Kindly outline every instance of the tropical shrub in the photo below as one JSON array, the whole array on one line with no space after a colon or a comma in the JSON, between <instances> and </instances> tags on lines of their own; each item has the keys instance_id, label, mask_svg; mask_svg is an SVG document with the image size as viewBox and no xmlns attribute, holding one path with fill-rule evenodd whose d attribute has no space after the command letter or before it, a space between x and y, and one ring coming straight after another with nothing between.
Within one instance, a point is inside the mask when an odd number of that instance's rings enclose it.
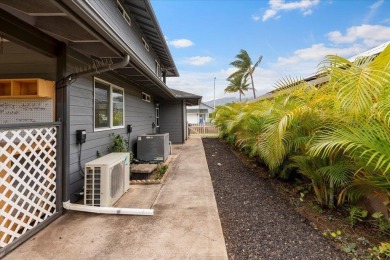
<instances>
[{"instance_id":1,"label":"tropical shrub","mask_svg":"<svg viewBox=\"0 0 390 260\"><path fill-rule=\"evenodd\" d=\"M113 145L111 147L111 152L128 152L129 150L127 141L126 141L122 135L118 134L112 134Z\"/></svg>"},{"instance_id":2,"label":"tropical shrub","mask_svg":"<svg viewBox=\"0 0 390 260\"><path fill-rule=\"evenodd\" d=\"M354 62L332 55L325 58L317 75L330 79L320 86L312 86L300 79L285 78L276 84L277 88L272 98L252 102L234 103L218 107L213 114L213 121L220 131L222 137L264 163L272 171L280 171L279 176L287 177L287 169L293 169L311 181L313 190L319 204L333 207L335 203L342 204L347 201L352 204L363 196L370 194L390 198L390 47L388 47L372 61L372 57L356 59Z\"/></svg>"}]
</instances>

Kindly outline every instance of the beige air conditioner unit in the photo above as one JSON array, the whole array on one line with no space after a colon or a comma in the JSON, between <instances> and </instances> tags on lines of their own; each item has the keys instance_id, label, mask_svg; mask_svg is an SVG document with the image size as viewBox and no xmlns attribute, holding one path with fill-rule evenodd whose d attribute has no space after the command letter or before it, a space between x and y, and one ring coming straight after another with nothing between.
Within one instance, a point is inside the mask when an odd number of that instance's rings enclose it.
<instances>
[{"instance_id":1,"label":"beige air conditioner unit","mask_svg":"<svg viewBox=\"0 0 390 260\"><path fill-rule=\"evenodd\" d=\"M89 206L106 207L112 206L129 188L130 172L130 153L111 153L85 164L84 191L84 204Z\"/></svg>"}]
</instances>

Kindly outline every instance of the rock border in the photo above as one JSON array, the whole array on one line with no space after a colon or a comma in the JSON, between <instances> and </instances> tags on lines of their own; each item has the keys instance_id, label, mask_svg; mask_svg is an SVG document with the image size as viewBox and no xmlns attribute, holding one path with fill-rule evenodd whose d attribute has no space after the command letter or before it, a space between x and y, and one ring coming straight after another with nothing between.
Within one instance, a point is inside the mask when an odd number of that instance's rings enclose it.
<instances>
[{"instance_id":1,"label":"rock border","mask_svg":"<svg viewBox=\"0 0 390 260\"><path fill-rule=\"evenodd\" d=\"M165 183L165 181L167 177L171 171L171 166L173 162L174 162L178 155L169 155L167 159L164 163L164 164L168 165L168 169L167 170L164 174L162 178L159 180L149 180L151 179L145 180L132 180L130 181L130 185L146 185L161 184Z\"/></svg>"}]
</instances>

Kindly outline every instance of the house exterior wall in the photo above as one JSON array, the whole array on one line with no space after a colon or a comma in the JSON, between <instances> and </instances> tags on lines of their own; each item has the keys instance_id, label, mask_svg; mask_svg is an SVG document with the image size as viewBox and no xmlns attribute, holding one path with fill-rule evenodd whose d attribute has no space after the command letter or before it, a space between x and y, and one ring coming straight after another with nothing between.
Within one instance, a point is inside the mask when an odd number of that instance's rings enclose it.
<instances>
[{"instance_id":1,"label":"house exterior wall","mask_svg":"<svg viewBox=\"0 0 390 260\"><path fill-rule=\"evenodd\" d=\"M208 114L209 113L213 112L214 109L209 106L208 106L203 103L202 102L199 106L199 109L207 109L208 110Z\"/></svg>"},{"instance_id":2,"label":"house exterior wall","mask_svg":"<svg viewBox=\"0 0 390 260\"><path fill-rule=\"evenodd\" d=\"M199 122L199 116L196 114L191 113L187 113L187 120L189 124L198 124Z\"/></svg>"},{"instance_id":3,"label":"house exterior wall","mask_svg":"<svg viewBox=\"0 0 390 260\"><path fill-rule=\"evenodd\" d=\"M68 86L59 88L56 92L62 94L57 96L57 118L62 121L64 127L63 138L63 171L65 178L64 185L69 185L65 189L64 199L68 199L68 193L72 202L82 198L74 194L80 192L84 184L78 161L79 147L76 143L75 130L87 130L87 141L82 145L81 154L81 167L83 168L85 163L96 158L97 151L102 155L109 153L108 149L112 144L112 134L122 134L127 140L126 125L132 123L133 129L131 136L131 148L134 153L136 141L138 135L152 132L152 122L155 122L155 104L153 95L150 103L142 100L142 86L136 87L115 72L98 74L98 78L113 84L124 89L125 107L125 123L123 128L96 132L93 128L94 112L93 106L94 80L93 76L79 78ZM5 42L4 47L4 55L8 58L0 59L0 78L8 78L31 77L58 81L67 75L91 67L92 61L59 41L61 52L50 58L37 53L29 49L16 45L11 48L12 42ZM141 35L135 23L130 27L120 14L116 7L116 1L95 0L97 1L89 1L101 14L148 66L154 71L156 57L151 47L148 53L142 43ZM160 123L162 132L169 132L171 141L175 143L184 143L184 122L182 101L177 100L170 103L164 111L163 105L160 110ZM21 35L24 42L29 44L29 37ZM30 44L35 46L36 42Z\"/></svg>"},{"instance_id":4,"label":"house exterior wall","mask_svg":"<svg viewBox=\"0 0 390 260\"><path fill-rule=\"evenodd\" d=\"M213 113L213 108L212 108L208 106L203 103L201 103L201 104L197 106L193 106L187 107L187 113L188 123L195 124L199 124L201 120L200 119L201 115L203 117L202 121L205 122L210 122L210 120L211 120L209 115L212 111Z\"/></svg>"},{"instance_id":5,"label":"house exterior wall","mask_svg":"<svg viewBox=\"0 0 390 260\"><path fill-rule=\"evenodd\" d=\"M103 74L98 74L96 78L106 81L124 89L125 115L125 124L123 128L98 131L94 131L94 77L92 76L77 79L74 83L69 86L69 148L69 158L68 169L70 189L69 190L71 201L75 201L81 198L74 194L80 192L84 185L83 177L80 171L78 162L79 150L79 146L76 142L76 130L86 130L87 134L87 139L86 143L82 144L81 163L82 168L88 162L97 158L97 151L102 155L110 153L109 148L113 145L112 134L121 134L127 140L128 138L126 129L126 125L130 124L134 127L130 136L131 150L135 153L137 136L143 134L152 132L152 122L155 122L155 108L153 96L151 102L146 102L142 100L142 91L137 89L123 79L112 73L105 73ZM83 64L75 57L68 55L68 60L67 69L72 72L78 67L83 67Z\"/></svg>"},{"instance_id":6,"label":"house exterior wall","mask_svg":"<svg viewBox=\"0 0 390 260\"><path fill-rule=\"evenodd\" d=\"M143 61L151 70L155 72L155 60L158 59L151 46L148 52L146 49L142 41L143 36L137 27L136 23L133 19L131 27L120 13L117 7L117 0L89 0L88 2L96 11L107 23L117 34ZM146 40L146 37L143 38Z\"/></svg>"},{"instance_id":7,"label":"house exterior wall","mask_svg":"<svg viewBox=\"0 0 390 260\"><path fill-rule=\"evenodd\" d=\"M176 100L178 101L164 102L160 102L160 133L170 133L170 141L173 143L183 143L185 138L184 135L184 129L183 131L184 122L182 101Z\"/></svg>"}]
</instances>

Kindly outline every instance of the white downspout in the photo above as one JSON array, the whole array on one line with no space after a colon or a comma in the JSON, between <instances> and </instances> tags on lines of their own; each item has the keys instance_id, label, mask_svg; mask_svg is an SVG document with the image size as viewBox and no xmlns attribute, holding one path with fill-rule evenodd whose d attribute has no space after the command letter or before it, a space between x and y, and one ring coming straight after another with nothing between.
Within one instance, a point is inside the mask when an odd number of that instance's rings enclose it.
<instances>
[{"instance_id":1,"label":"white downspout","mask_svg":"<svg viewBox=\"0 0 390 260\"><path fill-rule=\"evenodd\" d=\"M103 207L98 207L79 204L74 204L69 201L63 203L63 207L68 210L80 211L85 212L103 214L108 214L129 215L136 215L153 216L154 214L154 209L150 209L130 208L125 208Z\"/></svg>"}]
</instances>

